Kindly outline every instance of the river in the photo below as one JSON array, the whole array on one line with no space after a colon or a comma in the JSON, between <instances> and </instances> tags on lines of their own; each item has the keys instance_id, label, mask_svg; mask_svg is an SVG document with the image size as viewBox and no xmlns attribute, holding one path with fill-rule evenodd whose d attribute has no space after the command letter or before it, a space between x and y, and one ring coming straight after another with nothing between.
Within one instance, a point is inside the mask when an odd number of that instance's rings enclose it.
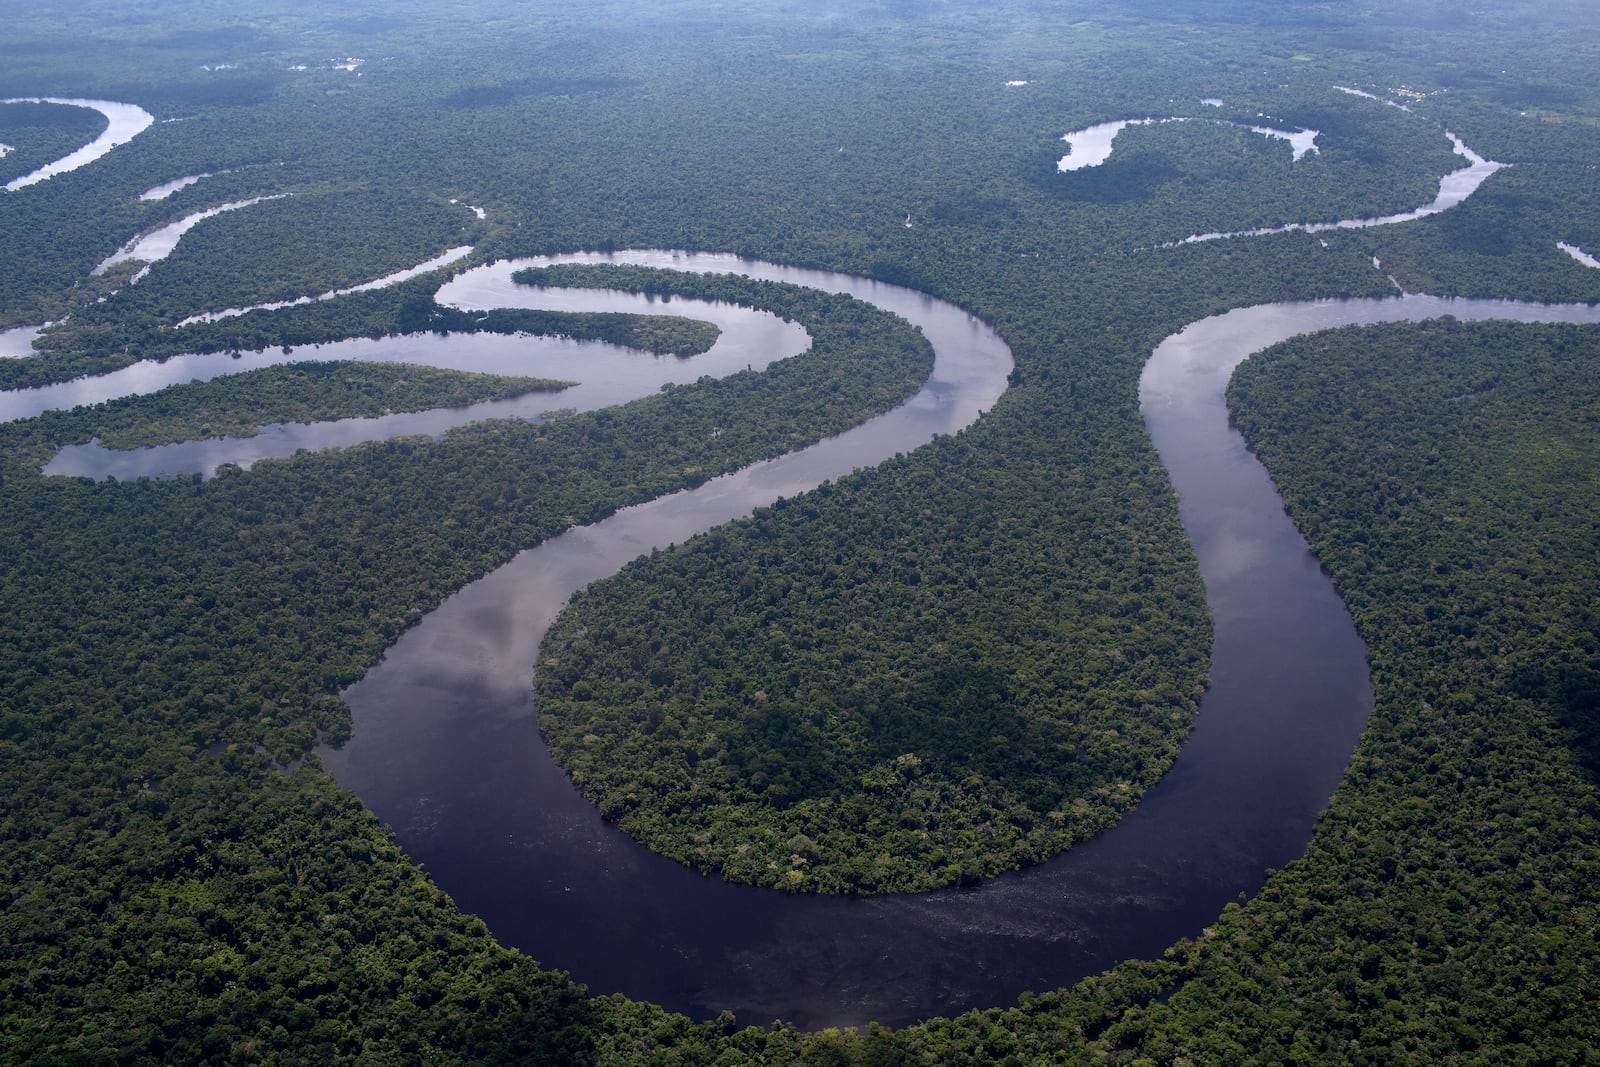
<instances>
[{"instance_id":1,"label":"river","mask_svg":"<svg viewBox=\"0 0 1600 1067\"><path fill-rule=\"evenodd\" d=\"M342 752L324 752L324 764L394 829L399 842L464 909L484 917L498 938L604 992L618 991L703 1017L728 1008L750 1023L782 1018L805 1027L894 1023L1013 1001L1023 990L1056 988L1130 957L1155 955L1178 938L1196 935L1230 901L1259 890L1267 871L1300 855L1346 766L1373 703L1363 647L1330 583L1285 514L1272 482L1229 427L1221 393L1234 366L1250 352L1295 334L1346 324L1433 317L1600 322L1600 308L1406 298L1282 304L1236 311L1197 323L1162 343L1146 368L1140 396L1147 423L1180 494L1183 520L1197 550L1216 629L1212 677L1196 729L1173 769L1116 828L1063 857L976 888L866 899L796 896L728 884L656 856L604 823L551 761L537 735L529 677L538 641L571 592L647 552L925 440L930 428L915 410L966 391L936 376L907 408L822 444L628 511L538 546L453 597L402 638L347 697L355 713L354 739ZM983 325L944 303L881 284L716 258L649 253L612 258L692 269L734 270L845 291L908 316L928 333L942 367L953 357L989 368L988 389L1009 362ZM963 403L973 417L993 400ZM989 355L959 355L979 344Z\"/></svg>"},{"instance_id":2,"label":"river","mask_svg":"<svg viewBox=\"0 0 1600 1067\"><path fill-rule=\"evenodd\" d=\"M9 182L4 187L8 192L41 182L91 163L131 140L155 123L154 117L136 105L103 100L57 98L53 97L18 97L0 100L0 104L24 103L49 104L85 108L97 111L107 119L107 126L95 139L70 154Z\"/></svg>"},{"instance_id":3,"label":"river","mask_svg":"<svg viewBox=\"0 0 1600 1067\"><path fill-rule=\"evenodd\" d=\"M1013 1001L1022 991L1056 988L1130 957L1149 957L1212 922L1225 903L1258 891L1268 870L1300 856L1343 773L1372 705L1364 649L1330 583L1287 518L1270 479L1229 427L1222 392L1234 367L1251 352L1297 334L1343 325L1433 317L1600 323L1600 308L1422 297L1286 303L1237 310L1192 324L1158 346L1141 377L1141 410L1180 497L1181 516L1198 556L1216 629L1210 682L1195 730L1170 773L1111 831L1048 863L968 889L862 899L798 896L728 884L654 855L603 822L550 760L538 738L529 681L539 639L570 593L644 553L968 425L999 399L1012 361L1003 343L984 324L941 300L877 282L705 255L637 253L561 257L562 261L621 261L694 270L734 271L854 294L921 325L937 352L934 376L906 405L825 442L646 504L543 543L453 596L403 637L347 696L355 715L354 739L341 751L321 753L325 766L394 829L400 843L465 910L482 916L498 938L604 992L621 992L703 1017L728 1008L750 1023L782 1018L805 1027L893 1023ZM511 269L545 260L481 267L447 284L438 298L461 307L500 307L533 297L509 282ZM572 292L565 306L614 308L615 294Z\"/></svg>"},{"instance_id":4,"label":"river","mask_svg":"<svg viewBox=\"0 0 1600 1067\"><path fill-rule=\"evenodd\" d=\"M614 291L542 289L511 284L511 265L501 263L472 272L457 282L481 291L498 290L499 306L559 310L581 306L620 313L682 315L713 323L722 332L707 352L688 358L655 356L600 342L480 333L424 334L378 339L359 338L294 349L178 356L159 363L141 362L105 375L31 389L0 393L0 420L22 418L43 411L150 393L172 385L305 360L412 363L449 369L542 377L580 383L558 392L544 392L464 406L322 422L269 424L252 437L219 437L133 450L112 450L95 443L63 446L44 469L44 474L127 478L198 473L210 478L224 463L249 468L257 459L289 457L301 449L324 449L418 434L437 436L467 423L496 418L542 419L551 408L586 412L654 394L665 384L689 385L703 376L718 377L765 366L806 350L810 339L802 328L767 312L720 303L676 298L670 301Z\"/></svg>"}]
</instances>

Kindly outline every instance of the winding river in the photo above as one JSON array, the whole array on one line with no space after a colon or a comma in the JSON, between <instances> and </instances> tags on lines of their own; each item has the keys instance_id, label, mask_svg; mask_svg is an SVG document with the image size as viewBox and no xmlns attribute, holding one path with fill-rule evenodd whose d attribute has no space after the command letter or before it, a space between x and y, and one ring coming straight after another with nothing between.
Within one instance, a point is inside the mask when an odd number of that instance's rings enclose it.
<instances>
[{"instance_id":1,"label":"winding river","mask_svg":"<svg viewBox=\"0 0 1600 1067\"><path fill-rule=\"evenodd\" d=\"M1159 345L1141 377L1141 404L1149 430L1180 494L1181 517L1196 549L1216 630L1210 682L1197 725L1173 769L1115 829L1048 863L970 889L864 899L794 896L709 879L649 852L602 821L546 755L535 727L530 671L542 633L572 592L642 554L966 426L1000 398L1012 360L1002 341L984 324L943 301L883 283L709 255L653 252L559 257L559 261L624 262L702 271L732 271L848 293L905 316L924 330L937 352L933 377L907 404L837 437L564 533L460 591L404 636L347 696L356 717L354 738L342 751L323 751L323 764L395 830L399 842L464 909L484 917L498 938L604 992L618 991L703 1017L728 1008L753 1023L780 1017L805 1027L907 1021L1012 1001L1023 991L1054 988L1198 933L1230 901L1259 890L1267 870L1300 856L1345 768L1372 706L1364 649L1331 585L1286 516L1271 481L1228 425L1222 391L1234 367L1251 352L1297 334L1343 325L1440 317L1600 323L1600 308L1422 297L1286 303L1237 310L1192 324ZM467 309L527 305L618 310L641 298L592 291L540 292L510 283L511 270L548 259L478 267L444 286L438 299ZM169 363L62 386L41 408L155 387L140 374L181 379L192 371ZM545 340L459 336L456 360L551 374L527 355ZM750 337L724 336L728 363L804 348L804 335L759 324ZM315 358L345 358L359 345L373 358L415 359L432 338L322 346ZM701 358L619 362L619 377L665 365L703 374ZM202 377L240 368L225 357L184 357L207 361ZM647 310L706 315L696 302L675 300Z\"/></svg>"},{"instance_id":2,"label":"winding river","mask_svg":"<svg viewBox=\"0 0 1600 1067\"><path fill-rule=\"evenodd\" d=\"M1297 334L1340 325L1436 317L1600 322L1600 308L1413 297L1268 305L1205 319L1163 342L1145 370L1140 393L1147 424L1180 493L1183 520L1196 548L1216 625L1211 682L1197 727L1174 768L1114 830L1049 863L969 889L861 900L796 896L728 884L654 855L604 823L549 759L535 729L530 668L544 630L571 592L650 551L968 422L997 396L1009 357L985 326L949 305L892 286L717 257L638 253L603 258L699 270L733 270L851 293L905 315L924 329L939 355L934 379L908 406L827 442L627 511L543 544L459 593L407 634L347 697L356 716L354 739L342 752L324 752L324 764L394 829L400 842L465 909L484 917L497 937L603 991L618 991L701 1016L729 1008L750 1022L782 1018L806 1027L891 1023L1011 1001L1024 990L1053 988L1196 934L1229 902L1259 889L1268 870L1300 855L1344 770L1372 705L1364 649L1331 585L1286 516L1271 481L1229 427L1221 393L1234 366L1252 351Z\"/></svg>"},{"instance_id":3,"label":"winding river","mask_svg":"<svg viewBox=\"0 0 1600 1067\"><path fill-rule=\"evenodd\" d=\"M921 325L937 352L934 376L906 405L836 437L562 534L460 591L404 636L347 696L357 721L348 747L322 753L324 765L394 828L399 842L465 910L483 916L498 938L604 992L618 991L703 1017L727 1008L754 1023L781 1017L804 1027L907 1021L1012 1001L1024 990L1057 988L1125 958L1156 955L1178 938L1198 934L1228 902L1258 891L1268 870L1299 857L1342 775L1372 706L1364 649L1331 585L1284 512L1270 479L1229 426L1222 391L1235 366L1252 352L1294 335L1337 326L1435 317L1600 323L1600 308L1419 297L1275 304L1233 311L1191 325L1160 344L1146 366L1139 391L1146 424L1179 493L1182 519L1197 553L1215 626L1211 679L1196 728L1173 768L1113 830L1048 863L969 889L862 899L795 896L727 884L652 854L603 822L550 760L537 735L530 683L533 659L545 628L572 592L642 554L966 426L1001 398L1012 359L997 335L958 308L916 292L855 278L705 255L651 252L560 257L560 261L616 261L703 271L732 271L854 294ZM124 380L69 383L48 397L0 395L0 404L60 406L160 387L160 375L212 376L248 366L197 356L206 366L129 367ZM509 283L510 269L542 259L469 271L443 288L438 299L467 309L527 305L531 292ZM541 343L519 338L456 338L456 351L476 369L503 369ZM1337 225L1383 224L1442 210L1468 195L1497 165L1465 154L1471 166L1442 182L1439 201L1409 215ZM314 358L418 359L424 339L323 346ZM735 367L781 346L771 335L744 348L724 332ZM618 310L610 296L575 292L571 309ZM522 372L577 377L523 361ZM701 310L678 301L655 312ZM351 439L382 432L351 425ZM347 442L309 437L308 448ZM685 363L698 378L706 356Z\"/></svg>"},{"instance_id":4,"label":"winding river","mask_svg":"<svg viewBox=\"0 0 1600 1067\"><path fill-rule=\"evenodd\" d=\"M91 163L131 140L155 123L154 116L136 105L102 100L47 97L19 97L0 100L0 104L32 103L79 107L97 111L107 119L107 127L94 140L69 154L5 184L6 191L13 191L41 182Z\"/></svg>"},{"instance_id":5,"label":"winding river","mask_svg":"<svg viewBox=\"0 0 1600 1067\"><path fill-rule=\"evenodd\" d=\"M769 313L725 304L677 298L667 302L641 295L597 290L540 290L511 283L513 265L503 263L478 270L452 284L457 289L495 287L503 294L499 304L558 310L578 308L640 314L673 313L711 322L722 332L708 351L692 358L658 357L599 342L490 334L413 335L376 340L360 338L295 349L179 356L160 363L141 363L98 377L0 394L0 420L24 417L45 409L95 403L115 397L150 393L166 386L306 359L412 363L451 369L538 376L580 383L567 389L450 408L324 422L271 424L250 437L219 437L127 451L111 450L94 443L61 447L43 473L119 479L197 473L210 478L223 463L249 468L258 459L287 457L302 449L324 449L417 434L437 435L471 422L497 418L542 419L551 408L586 412L657 393L664 384L689 384L704 376L721 377L794 355L810 346L806 331Z\"/></svg>"}]
</instances>

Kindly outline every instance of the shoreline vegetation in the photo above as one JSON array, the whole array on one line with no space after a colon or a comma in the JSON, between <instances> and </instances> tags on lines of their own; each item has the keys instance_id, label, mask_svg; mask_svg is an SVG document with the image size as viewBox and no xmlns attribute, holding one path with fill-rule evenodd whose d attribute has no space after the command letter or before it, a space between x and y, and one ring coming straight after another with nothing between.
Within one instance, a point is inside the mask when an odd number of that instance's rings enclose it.
<instances>
[{"instance_id":1,"label":"shoreline vegetation","mask_svg":"<svg viewBox=\"0 0 1600 1067\"><path fill-rule=\"evenodd\" d=\"M558 392L573 382L453 371L414 365L334 361L292 363L175 387L146 396L107 401L82 411L77 423L106 449L127 450L223 436L251 437L268 423L295 422L307 423L467 405L485 400L509 398L532 392Z\"/></svg>"},{"instance_id":2,"label":"shoreline vegetation","mask_svg":"<svg viewBox=\"0 0 1600 1067\"><path fill-rule=\"evenodd\" d=\"M468 327L432 301L434 279L172 330L193 313L333 291L470 243L488 260L599 247L716 249L891 281L953 301L996 327L1017 357L1011 389L977 425L726 533L727 558L686 546L638 570L677 589L625 579L589 610L648 634L708 610L742 675L811 747L764 741L740 781L860 797L871 826L887 770L906 778L899 706L938 708L980 775L1026 774L1037 738L984 718L1049 682L1082 710L1139 707L1145 688L1187 699L1206 674L1210 626L1172 493L1136 409L1138 372L1153 345L1185 323L1249 303L1414 292L1560 301L1600 301L1600 275L1557 247L1600 248L1600 88L1590 7L1519 0L1466 14L1439 0L1391 8L1250 0L1229 6L1087 2L1068 20L1016 0L990 7L844 0L842 9L540 4L488 23L413 6L326 12L229 0L178 25L101 0L9 17L3 94L126 99L158 120L133 141L81 168L0 196L0 325L55 322L34 358L0 361L0 389L62 381L172 354ZM499 422L185 479L108 483L38 476L56 438L92 428L80 411L0 427L0 1051L19 1062L891 1064L1582 1061L1600 1042L1593 1005L1600 792L1594 758L1594 332L1443 324L1295 341L1236 384L1235 415L1349 603L1371 651L1379 709L1307 852L1192 939L1067 987L907 1026L817 1030L705 1011L702 1020L576 983L552 961L508 950L439 888L371 814L302 754L350 729L339 693L432 605L540 537L828 433L905 398L928 365L915 334L849 304L763 291L813 333L814 350L777 366L538 426ZM833 764L827 707L740 633L770 612L811 644L800 656L871 664L858 763ZM1426 202L1458 162L1443 129L1507 166L1461 206L1399 226L1160 247L1188 236L1387 214ZM1102 166L1062 174L1060 133L1121 115L1210 113L1206 100L1318 135L1314 156L1245 130L1194 122L1127 128ZM23 174L99 132L83 109L0 104L5 177ZM218 203L295 194L205 221L136 285L90 271L131 237ZM503 329L658 334L667 347L713 341L684 326L506 317ZM874 625L853 632L819 590L833 565ZM226 405L231 418L271 417L266 378ZM213 176L157 202L138 194L193 173ZM768 549L744 598L732 565ZM954 974L940 988L954 996L985 976ZM1119 734L1087 759L1142 746Z\"/></svg>"},{"instance_id":3,"label":"shoreline vegetation","mask_svg":"<svg viewBox=\"0 0 1600 1067\"><path fill-rule=\"evenodd\" d=\"M437 278L419 278L388 289L357 293L290 308L252 311L233 318L176 329L153 326L134 331L58 327L44 332L36 344L37 354L25 360L0 361L0 389L30 388L118 370L145 359L158 360L188 354L304 347L356 337L376 338L422 333L465 333L534 334L603 341L656 354L687 357L707 352L721 332L713 324L679 317L499 309L486 313L470 313L436 304L431 297L438 284Z\"/></svg>"}]
</instances>

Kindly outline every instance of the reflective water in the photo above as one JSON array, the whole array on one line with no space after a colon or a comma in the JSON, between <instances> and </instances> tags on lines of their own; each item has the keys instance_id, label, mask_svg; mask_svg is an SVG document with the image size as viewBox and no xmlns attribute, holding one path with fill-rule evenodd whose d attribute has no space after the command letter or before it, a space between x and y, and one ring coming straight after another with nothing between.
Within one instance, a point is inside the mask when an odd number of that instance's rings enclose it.
<instances>
[{"instance_id":1,"label":"reflective water","mask_svg":"<svg viewBox=\"0 0 1600 1067\"><path fill-rule=\"evenodd\" d=\"M1557 247L1582 265L1593 268L1600 269L1600 259L1585 252L1582 248L1563 242L1558 242Z\"/></svg>"},{"instance_id":2,"label":"reflective water","mask_svg":"<svg viewBox=\"0 0 1600 1067\"><path fill-rule=\"evenodd\" d=\"M1067 133L1061 138L1069 144L1069 154L1058 160L1057 169L1061 172L1068 172L1100 165L1111 157L1114 139L1121 130L1129 126L1154 124L1159 120L1151 118L1120 120L1098 124L1082 130Z\"/></svg>"},{"instance_id":3,"label":"reflective water","mask_svg":"<svg viewBox=\"0 0 1600 1067\"><path fill-rule=\"evenodd\" d=\"M1069 144L1070 153L1057 161L1058 172L1068 172L1101 165L1111 157L1116 137L1125 127L1194 121L1212 122L1223 125L1236 124L1207 119L1193 120L1183 117L1119 120L1100 124L1064 135L1062 139ZM1310 153L1318 152L1316 141L1320 131L1309 129L1291 131L1260 125L1247 125L1250 131L1270 138L1285 140L1291 147L1293 160L1297 161ZM1223 102L1206 100L1204 104L1221 107Z\"/></svg>"},{"instance_id":4,"label":"reflective water","mask_svg":"<svg viewBox=\"0 0 1600 1067\"><path fill-rule=\"evenodd\" d=\"M1433 201L1416 209L1384 216L1341 220L1330 222L1295 224L1242 231L1208 233L1190 236L1176 243L1185 244L1243 237L1252 237L1297 231L1315 233L1338 229L1370 228L1411 221L1444 211L1461 203L1475 192L1489 176L1508 165L1486 159L1475 152L1453 133L1445 131L1456 153L1468 161L1468 166L1444 175L1441 179L1438 193Z\"/></svg>"},{"instance_id":5,"label":"reflective water","mask_svg":"<svg viewBox=\"0 0 1600 1067\"><path fill-rule=\"evenodd\" d=\"M0 331L0 358L25 358L34 355L33 343L42 331L42 327L32 326L30 327L21 327Z\"/></svg>"},{"instance_id":6,"label":"reflective water","mask_svg":"<svg viewBox=\"0 0 1600 1067\"><path fill-rule=\"evenodd\" d=\"M182 177L151 188L140 194L139 199L143 201L152 201L164 199L183 189L208 177L214 176L213 171L199 174Z\"/></svg>"},{"instance_id":7,"label":"reflective water","mask_svg":"<svg viewBox=\"0 0 1600 1067\"><path fill-rule=\"evenodd\" d=\"M572 590L616 570L627 560L912 442L896 435L862 451L845 434L829 445L841 455L821 464L804 452L635 509L546 543L466 589L405 635L346 697L356 713L355 739L345 751L324 754L325 764L394 828L401 843L465 909L484 917L497 937L605 992L619 991L702 1016L729 1008L751 1022L781 1017L806 1027L909 1020L1011 1001L1024 990L1056 988L1131 956L1150 956L1213 921L1225 903L1258 890L1267 871L1300 855L1353 750L1372 703L1363 647L1324 574L1285 515L1272 483L1228 427L1221 390L1232 367L1252 349L1300 332L1341 324L1439 315L1597 321L1600 310L1414 298L1258 307L1200 322L1165 342L1153 357L1141 391L1148 424L1181 493L1184 524L1194 539L1216 624L1212 679L1196 729L1174 768L1116 828L1061 858L976 888L862 900L788 896L703 877L643 849L605 824L550 761L538 739L528 678L539 637ZM980 325L927 297L895 296L946 315L947 325L923 325L942 357L953 346L996 345ZM991 346L989 388L1006 359Z\"/></svg>"},{"instance_id":8,"label":"reflective water","mask_svg":"<svg viewBox=\"0 0 1600 1067\"><path fill-rule=\"evenodd\" d=\"M100 100L45 97L26 97L0 100L0 104L15 103L45 103L87 108L98 111L108 119L108 127L93 141L64 157L7 183L5 189L12 191L44 181L59 174L76 169L104 156L115 148L131 140L154 123L154 116L134 105Z\"/></svg>"},{"instance_id":9,"label":"reflective water","mask_svg":"<svg viewBox=\"0 0 1600 1067\"><path fill-rule=\"evenodd\" d=\"M120 263L139 261L149 264L165 258L173 252L184 235L202 221L220 214L249 207L267 200L281 199L288 194L258 197L224 204L189 215L134 239L96 266L92 272L97 275L105 273L109 268ZM142 271L131 280L136 281L144 275Z\"/></svg>"},{"instance_id":10,"label":"reflective water","mask_svg":"<svg viewBox=\"0 0 1600 1067\"><path fill-rule=\"evenodd\" d=\"M62 447L44 470L44 474L126 478L200 473L208 478L223 464L249 465L258 459L290 456L302 449L323 449L416 434L438 435L458 426L491 418L540 419L552 409L586 411L615 405L658 392L666 384L689 384L704 376L720 377L748 369L759 369L805 350L810 342L804 330L769 313L719 303L586 290L544 290L510 283L511 264L499 264L467 273L440 295L442 300L475 295L493 301L489 306L668 314L712 322L722 331L713 348L695 357L654 356L599 342L488 334L417 335L376 340L358 339L292 350L181 356L159 363L140 363L110 374L36 389L0 393L0 421L131 395L149 394L166 386L285 363L312 360L403 363L579 382L567 389L460 407L315 423L277 423L248 438L223 437L128 451L111 450L94 443Z\"/></svg>"},{"instance_id":11,"label":"reflective water","mask_svg":"<svg viewBox=\"0 0 1600 1067\"><path fill-rule=\"evenodd\" d=\"M346 295L390 287L434 270L456 263L470 256L475 249L471 246L458 246L413 267L407 268L368 282L311 296L205 313L188 317L177 323L180 328L191 324L217 321L260 310L269 311L329 300Z\"/></svg>"}]
</instances>

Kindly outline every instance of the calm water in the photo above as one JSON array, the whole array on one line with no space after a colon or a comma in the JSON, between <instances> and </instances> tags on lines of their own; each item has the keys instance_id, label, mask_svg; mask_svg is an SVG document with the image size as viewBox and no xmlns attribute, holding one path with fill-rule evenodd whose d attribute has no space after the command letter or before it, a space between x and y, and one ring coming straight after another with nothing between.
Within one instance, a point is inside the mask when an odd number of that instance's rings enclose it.
<instances>
[{"instance_id":1,"label":"calm water","mask_svg":"<svg viewBox=\"0 0 1600 1067\"><path fill-rule=\"evenodd\" d=\"M1465 201L1492 175L1507 165L1481 157L1454 134L1445 132L1455 151L1467 161L1467 166L1442 176L1435 200L1413 210L1378 217L1349 219L1331 222L1295 224L1242 231L1208 233L1190 236L1177 243L1183 244L1244 237L1252 237L1298 231L1312 233L1341 229L1358 229L1386 226L1416 220L1445 211Z\"/></svg>"},{"instance_id":2,"label":"calm water","mask_svg":"<svg viewBox=\"0 0 1600 1067\"><path fill-rule=\"evenodd\" d=\"M1212 678L1197 727L1173 770L1116 829L1050 863L971 889L861 900L795 896L727 884L653 855L604 823L549 760L537 735L529 683L537 640L572 591L646 552L873 458L847 434L832 442L627 512L541 545L463 591L409 632L347 697L357 716L354 741L324 763L371 806L462 908L485 917L497 937L605 992L619 991L704 1017L728 1007L750 1022L782 1017L803 1026L892 1023L1012 1001L1022 990L1055 988L1131 956L1151 956L1214 920L1224 904L1259 889L1267 870L1299 856L1342 774L1372 705L1364 649L1332 588L1284 513L1276 490L1227 425L1221 390L1233 366L1251 350L1293 334L1340 324L1439 315L1597 321L1600 310L1408 298L1256 307L1199 323L1161 345L1146 372L1142 393L1148 424L1180 490L1184 522L1195 543L1216 623ZM840 285L917 317L944 361L956 356L975 369L970 385L929 383L936 397L962 397L969 418L993 401L1009 359L983 326L947 305L885 286L791 272L805 284ZM902 431L870 430L875 455L909 447L928 429L919 415ZM727 270L729 260L710 259L686 265Z\"/></svg>"},{"instance_id":3,"label":"calm water","mask_svg":"<svg viewBox=\"0 0 1600 1067\"><path fill-rule=\"evenodd\" d=\"M154 117L136 105L101 100L69 99L50 97L19 97L0 100L0 104L13 103L45 103L85 108L100 112L107 120L107 128L88 144L67 155L28 174L6 183L5 190L14 191L32 185L91 163L131 140L154 123Z\"/></svg>"},{"instance_id":4,"label":"calm water","mask_svg":"<svg viewBox=\"0 0 1600 1067\"><path fill-rule=\"evenodd\" d=\"M249 438L222 437L122 452L91 444L63 447L45 468L47 474L126 478L197 473L210 477L222 463L248 466L258 459L290 456L300 449L323 449L416 434L436 435L477 420L513 417L537 420L550 409L594 410L656 393L665 383L689 384L704 376L721 377L750 368L758 369L807 349L810 339L802 328L766 312L724 304L683 299L664 300L607 291L539 289L512 284L505 265L468 272L465 283L482 290L497 283L503 290L494 306L560 310L591 304L592 308L643 314L673 314L714 322L722 332L710 350L695 357L654 356L604 343L488 334L418 335L377 340L358 339L281 351L179 356L162 363L141 363L106 375L35 389L0 393L0 420L26 417L40 411L153 392L170 385L296 361L327 360L406 363L580 382L571 388L460 407L327 422L272 424Z\"/></svg>"},{"instance_id":5,"label":"calm water","mask_svg":"<svg viewBox=\"0 0 1600 1067\"><path fill-rule=\"evenodd\" d=\"M695 270L731 270L852 293L921 325L937 352L935 371L925 387L902 407L838 437L570 532L522 555L452 598L399 641L361 683L346 693L357 719L352 743L324 764L393 828L404 847L464 909L483 916L500 939L600 990L619 991L705 1017L728 1007L750 1022L782 1017L803 1026L894 1023L1011 1001L1025 989L1054 989L1124 958L1155 955L1179 937L1197 934L1227 902L1259 889L1267 868L1281 866L1304 851L1317 814L1338 784L1372 704L1363 651L1346 613L1283 511L1277 492L1233 431L1221 401L1227 377L1254 350L1299 333L1347 324L1453 315L1457 318L1600 322L1600 308L1419 298L1265 305L1199 322L1163 342L1145 368L1140 399L1153 438L1181 496L1215 621L1212 685L1202 703L1200 721L1172 771L1111 831L1050 863L970 889L865 900L795 897L697 875L636 845L604 823L550 761L535 731L530 669L545 628L573 591L654 548L969 425L1003 393L1010 352L989 328L953 306L902 288L725 257L638 253L608 258ZM300 352L317 358L403 359L464 368L566 376L552 371L540 353L569 345L592 377L627 381L687 365L692 380L713 353L686 361L653 359L587 344L509 337L402 338L348 343ZM291 357L190 357L0 399L11 418ZM522 262L477 269L448 284L439 299L470 309L553 301L575 310L638 310L637 297L582 291L535 294L508 276ZM749 336L722 319L729 369L804 348L804 332L769 317L752 316ZM304 429L355 436L380 432L353 420ZM642 309L711 313L688 300ZM593 360L600 350L617 362L601 376Z\"/></svg>"}]
</instances>

